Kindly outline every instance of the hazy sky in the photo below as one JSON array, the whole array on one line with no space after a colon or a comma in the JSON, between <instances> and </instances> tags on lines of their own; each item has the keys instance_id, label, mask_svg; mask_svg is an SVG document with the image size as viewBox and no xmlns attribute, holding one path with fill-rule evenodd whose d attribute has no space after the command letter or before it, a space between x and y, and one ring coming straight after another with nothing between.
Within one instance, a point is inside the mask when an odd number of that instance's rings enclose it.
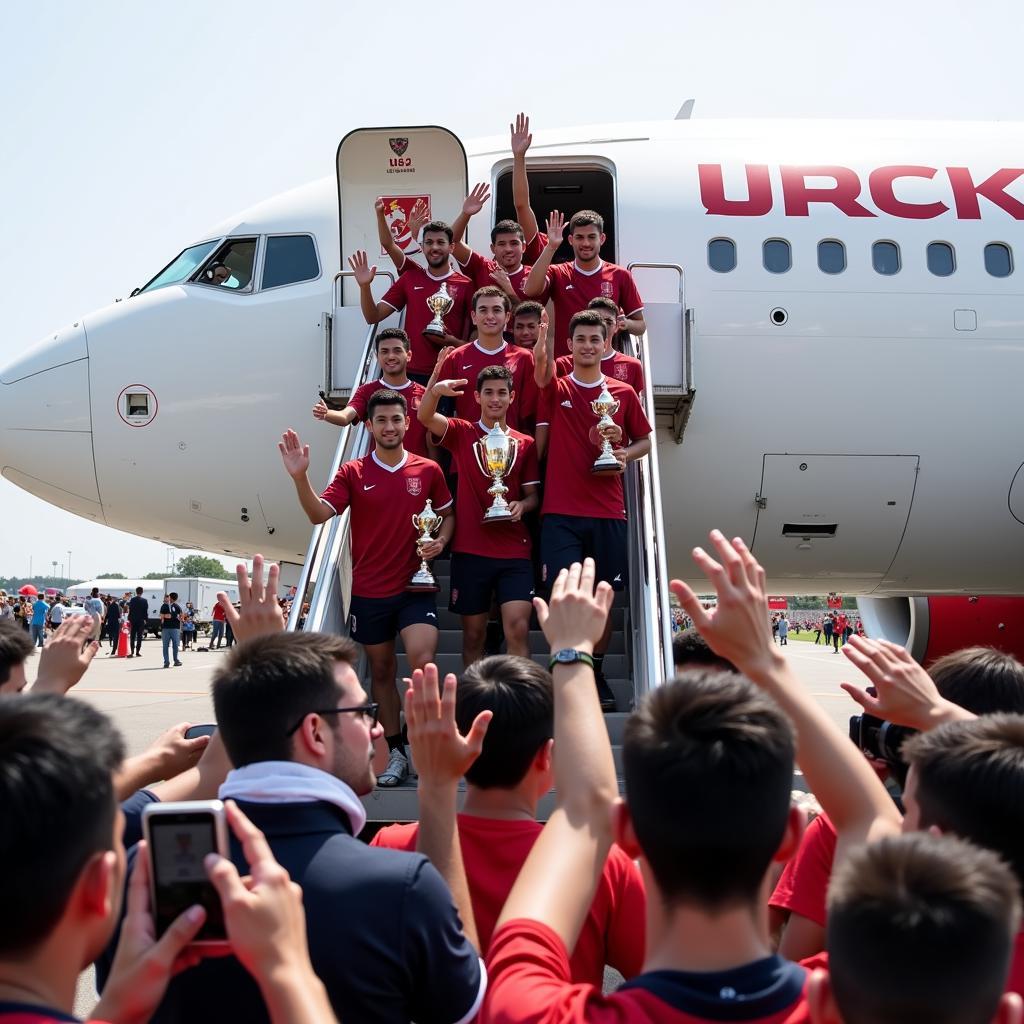
<instances>
[{"instance_id":1,"label":"hazy sky","mask_svg":"<svg viewBox=\"0 0 1024 1024\"><path fill-rule=\"evenodd\" d=\"M672 117L685 99L696 98L695 117L763 116L1012 119L1024 118L1024 85L1019 75L1020 3L890 0L843 4L789 0L708 0L703 5L635 0L617 4L521 0L514 4L392 2L356 5L348 0L230 0L166 3L38 1L7 8L0 78L0 184L4 209L0 222L0 366L52 331L140 285L211 224L269 195L331 173L340 136L357 125L442 123L465 137L502 132L517 109L530 111L535 127ZM101 527L47 505L0 479L0 575L27 574L30 554L37 571L71 551L75 576L116 569L131 575L166 566L164 546Z\"/></svg>"}]
</instances>

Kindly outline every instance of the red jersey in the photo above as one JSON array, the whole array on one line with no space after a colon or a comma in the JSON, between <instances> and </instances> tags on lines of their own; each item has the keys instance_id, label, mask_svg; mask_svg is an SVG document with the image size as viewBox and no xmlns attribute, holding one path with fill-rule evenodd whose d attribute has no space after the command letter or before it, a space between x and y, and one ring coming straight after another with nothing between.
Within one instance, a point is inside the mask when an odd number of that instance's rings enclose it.
<instances>
[{"instance_id":1,"label":"red jersey","mask_svg":"<svg viewBox=\"0 0 1024 1024\"><path fill-rule=\"evenodd\" d=\"M494 499L486 492L493 482L480 471L473 453L475 442L486 433L479 421L474 423L458 418L449 418L447 430L440 443L452 452L460 482L456 497L456 524L452 551L497 559L530 559L531 543L529 531L525 523L482 523L482 517ZM519 441L519 452L511 474L502 480L509 490L504 499L509 502L522 499L524 484L540 484L540 477L535 443L532 437L510 429L508 433Z\"/></svg>"},{"instance_id":2,"label":"red jersey","mask_svg":"<svg viewBox=\"0 0 1024 1024\"><path fill-rule=\"evenodd\" d=\"M542 303L550 297L554 304L556 339L560 336L567 339L570 320L574 314L586 309L591 300L598 297L610 298L616 302L627 318L633 316L642 311L643 303L633 278L629 271L617 265L602 261L594 271L583 271L573 262L552 265L547 272L545 292L539 299Z\"/></svg>"},{"instance_id":3,"label":"red jersey","mask_svg":"<svg viewBox=\"0 0 1024 1024\"><path fill-rule=\"evenodd\" d=\"M219 601L214 603L212 611L212 621L226 621L226 614Z\"/></svg>"},{"instance_id":4,"label":"red jersey","mask_svg":"<svg viewBox=\"0 0 1024 1024\"><path fill-rule=\"evenodd\" d=\"M7 1002L0 1002L0 1024L61 1024L79 1020L60 1010L53 1010L21 1003ZM89 1024L104 1024L97 1019L90 1017Z\"/></svg>"},{"instance_id":5,"label":"red jersey","mask_svg":"<svg viewBox=\"0 0 1024 1024\"><path fill-rule=\"evenodd\" d=\"M429 457L427 446L427 429L417 418L417 413L425 388L417 382L407 380L406 384L397 386L386 383L382 378L362 384L352 395L348 403L356 412L360 422L367 422L368 401L376 391L383 389L394 390L406 399L408 416L410 421L403 443L406 450L418 455Z\"/></svg>"},{"instance_id":6,"label":"red jersey","mask_svg":"<svg viewBox=\"0 0 1024 1024\"><path fill-rule=\"evenodd\" d=\"M538 261L544 250L547 245L548 239L547 233L539 232L524 246L523 262L531 266Z\"/></svg>"},{"instance_id":7,"label":"red jersey","mask_svg":"<svg viewBox=\"0 0 1024 1024\"><path fill-rule=\"evenodd\" d=\"M442 277L434 277L413 261L406 259L403 263L397 280L380 300L395 310L407 309L404 328L410 339L411 357L407 372L429 375L433 370L443 340L429 341L421 333L434 317L426 305L426 299L437 292L443 281L453 301L452 307L444 319L446 332L455 337L464 337L469 319L470 303L473 291L472 283L466 276L450 270Z\"/></svg>"},{"instance_id":8,"label":"red jersey","mask_svg":"<svg viewBox=\"0 0 1024 1024\"><path fill-rule=\"evenodd\" d=\"M590 470L600 451L601 443L596 431L598 419L590 405L600 394L601 381L591 385L580 383L574 375L555 378L541 391L537 417L538 425L549 424L543 513L595 518L626 519L622 475L593 475ZM638 396L629 386L618 381L606 379L609 392L621 405L611 419L623 429L621 448L650 434L651 427L641 407Z\"/></svg>"},{"instance_id":9,"label":"red jersey","mask_svg":"<svg viewBox=\"0 0 1024 1024\"><path fill-rule=\"evenodd\" d=\"M599 985L573 983L569 958L565 945L551 928L532 919L506 921L494 934L487 956L488 990L479 1020L483 1024L660 1024L705 1024L716 1021L748 1022L760 1024L805 1024L810 1020L806 1005L807 970L775 955L728 971L704 974L663 970L642 974L605 997Z\"/></svg>"},{"instance_id":10,"label":"red jersey","mask_svg":"<svg viewBox=\"0 0 1024 1024\"><path fill-rule=\"evenodd\" d=\"M641 360L614 350L611 354L602 357L601 368L606 377L626 383L639 395L643 393L645 380ZM558 376L569 376L573 370L573 359L572 354L558 357L556 361L556 369Z\"/></svg>"},{"instance_id":11,"label":"red jersey","mask_svg":"<svg viewBox=\"0 0 1024 1024\"><path fill-rule=\"evenodd\" d=\"M467 379L469 382L461 396L455 399L455 415L461 419L476 421L480 415L480 407L475 398L477 376L484 368L495 365L506 365L512 373L515 397L507 412L507 425L514 429L522 429L525 421L532 421L536 414L538 390L534 378L534 357L530 350L505 342L497 351L489 351L482 348L477 340L455 349L442 364L439 379Z\"/></svg>"},{"instance_id":12,"label":"red jersey","mask_svg":"<svg viewBox=\"0 0 1024 1024\"><path fill-rule=\"evenodd\" d=\"M824 928L826 924L826 898L836 849L837 837L835 829L827 815L823 813L818 815L805 831L796 853L786 864L770 898L769 905L800 915Z\"/></svg>"},{"instance_id":13,"label":"red jersey","mask_svg":"<svg viewBox=\"0 0 1024 1024\"><path fill-rule=\"evenodd\" d=\"M601 986L606 962L628 979L640 973L643 964L645 940L645 894L641 875L635 863L617 846L612 847L570 963L571 980ZM460 844L482 952L487 953L498 916L518 874L543 827L540 822L520 820L509 821L458 814ZM373 838L371 845L415 852L418 823L385 827Z\"/></svg>"},{"instance_id":14,"label":"red jersey","mask_svg":"<svg viewBox=\"0 0 1024 1024\"><path fill-rule=\"evenodd\" d=\"M495 260L486 258L473 250L467 262L458 264L473 283L474 289L497 285L491 275L500 266ZM514 273L507 275L520 303L526 299L523 288L532 266L523 264Z\"/></svg>"},{"instance_id":15,"label":"red jersey","mask_svg":"<svg viewBox=\"0 0 1024 1024\"><path fill-rule=\"evenodd\" d=\"M1006 987L1006 992L1014 992L1024 997L1024 930L1017 935L1011 960L1010 971Z\"/></svg>"},{"instance_id":16,"label":"red jersey","mask_svg":"<svg viewBox=\"0 0 1024 1024\"><path fill-rule=\"evenodd\" d=\"M440 466L427 459L407 452L398 467L388 467L372 452L362 458L344 463L320 498L338 513L349 507L351 516L351 547L353 562L353 594L361 597L376 598L397 596L403 592L420 561L415 549L417 534L411 518L420 513L430 498L437 513L453 504Z\"/></svg>"}]
</instances>

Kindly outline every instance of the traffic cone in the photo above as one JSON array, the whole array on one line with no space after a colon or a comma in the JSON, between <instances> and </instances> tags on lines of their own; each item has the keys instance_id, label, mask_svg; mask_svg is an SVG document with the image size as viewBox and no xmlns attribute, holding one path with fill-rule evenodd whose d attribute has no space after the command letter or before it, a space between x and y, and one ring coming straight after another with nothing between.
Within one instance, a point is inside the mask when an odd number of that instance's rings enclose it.
<instances>
[{"instance_id":1,"label":"traffic cone","mask_svg":"<svg viewBox=\"0 0 1024 1024\"><path fill-rule=\"evenodd\" d=\"M129 641L130 633L128 624L127 622L122 625L118 639L117 658L126 658L129 650Z\"/></svg>"}]
</instances>

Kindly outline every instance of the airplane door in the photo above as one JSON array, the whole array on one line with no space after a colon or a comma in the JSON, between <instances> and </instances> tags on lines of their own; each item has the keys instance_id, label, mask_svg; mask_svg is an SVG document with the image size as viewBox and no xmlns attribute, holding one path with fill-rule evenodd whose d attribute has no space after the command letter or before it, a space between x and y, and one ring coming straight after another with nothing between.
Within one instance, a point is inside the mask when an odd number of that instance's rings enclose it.
<instances>
[{"instance_id":1,"label":"airplane door","mask_svg":"<svg viewBox=\"0 0 1024 1024\"><path fill-rule=\"evenodd\" d=\"M348 133L339 144L336 161L339 203L340 272L334 291L328 356L325 369L325 390L332 396L347 396L357 373L361 373L359 362L368 329L359 309L359 293L346 261L358 249L366 250L371 265L377 264L378 273L372 287L375 300L380 300L398 273L379 243L375 207L378 198L384 199L387 221L397 244L411 259L422 259L418 245L406 229L406 221L415 202L424 201L432 217L451 222L460 210L467 191L468 170L465 150L457 136L441 126L360 128ZM379 326L398 326L402 318L393 316Z\"/></svg>"},{"instance_id":2,"label":"airplane door","mask_svg":"<svg viewBox=\"0 0 1024 1024\"><path fill-rule=\"evenodd\" d=\"M405 229L406 218L416 200L425 200L432 217L451 223L459 212L467 192L468 175L466 154L460 139L449 130L438 126L358 128L343 138L337 151L337 171L339 195L341 266L346 267L346 260L356 249L365 249L371 263L391 271L395 269L379 244L374 204L379 197L385 202L387 220L398 245L410 256L415 256L419 247ZM350 278L344 281L343 300L344 305L358 304L358 288Z\"/></svg>"},{"instance_id":3,"label":"airplane door","mask_svg":"<svg viewBox=\"0 0 1024 1024\"><path fill-rule=\"evenodd\" d=\"M905 531L914 494L919 457L909 455L830 455L764 454L752 551L771 577L821 578L822 592L853 588L870 591L881 581L895 557ZM793 572L795 558L801 567Z\"/></svg>"}]
</instances>

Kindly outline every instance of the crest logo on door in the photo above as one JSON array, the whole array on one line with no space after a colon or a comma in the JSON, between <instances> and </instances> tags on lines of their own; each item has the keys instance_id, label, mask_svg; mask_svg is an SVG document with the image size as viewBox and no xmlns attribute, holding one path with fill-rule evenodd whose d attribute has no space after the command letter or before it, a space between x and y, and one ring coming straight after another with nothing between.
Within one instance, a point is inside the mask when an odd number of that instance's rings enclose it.
<instances>
[{"instance_id":1,"label":"crest logo on door","mask_svg":"<svg viewBox=\"0 0 1024 1024\"><path fill-rule=\"evenodd\" d=\"M389 139L390 149L399 157L404 155L408 148L409 142L409 138L405 137L393 137Z\"/></svg>"}]
</instances>

